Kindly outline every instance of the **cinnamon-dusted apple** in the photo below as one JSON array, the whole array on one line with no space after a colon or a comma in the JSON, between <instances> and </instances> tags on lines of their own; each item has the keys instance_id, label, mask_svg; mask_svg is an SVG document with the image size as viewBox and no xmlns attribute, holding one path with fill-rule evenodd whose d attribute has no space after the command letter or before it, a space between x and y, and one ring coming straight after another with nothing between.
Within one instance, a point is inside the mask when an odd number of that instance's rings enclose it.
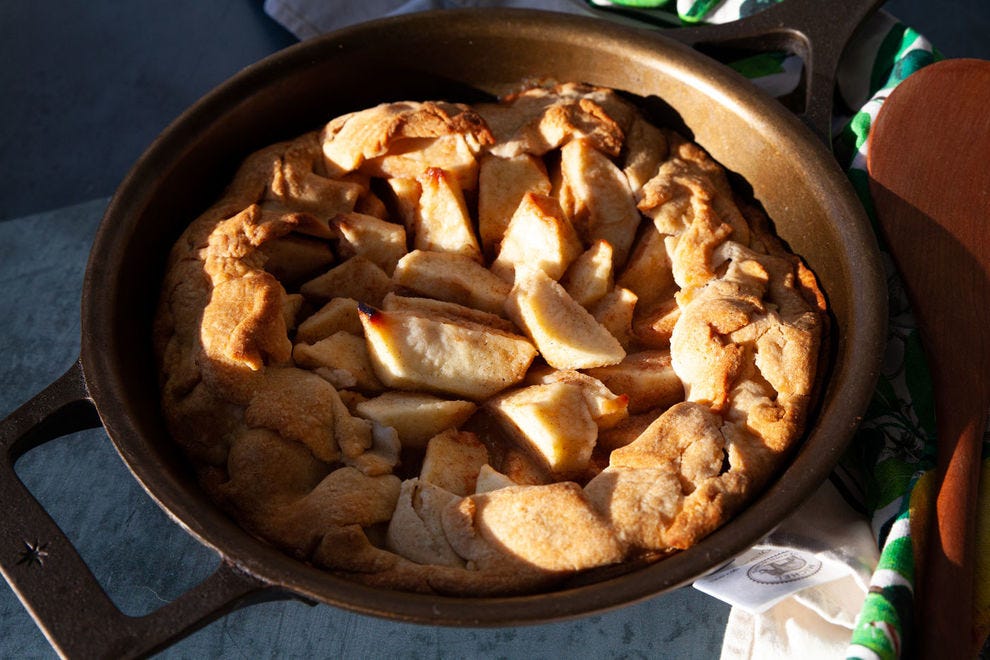
<instances>
[{"instance_id":1,"label":"cinnamon-dusted apple","mask_svg":"<svg viewBox=\"0 0 990 660\"><path fill-rule=\"evenodd\" d=\"M372 305L380 305L383 298L392 288L392 282L388 275L378 266L368 259L360 255L356 255L325 273L303 284L300 291L308 299L321 305L334 298L341 297L351 298Z\"/></svg>"},{"instance_id":2,"label":"cinnamon-dusted apple","mask_svg":"<svg viewBox=\"0 0 990 660\"><path fill-rule=\"evenodd\" d=\"M363 330L357 313L358 302L352 298L340 297L335 297L302 321L298 326L296 333L296 341L312 344L337 332L346 332L359 336Z\"/></svg>"},{"instance_id":3,"label":"cinnamon-dusted apple","mask_svg":"<svg viewBox=\"0 0 990 660\"><path fill-rule=\"evenodd\" d=\"M634 195L641 189L643 185L657 173L660 165L668 156L667 138L663 132L641 116L636 116L632 121L626 136L626 153L622 163L623 171Z\"/></svg>"},{"instance_id":4,"label":"cinnamon-dusted apple","mask_svg":"<svg viewBox=\"0 0 990 660\"><path fill-rule=\"evenodd\" d=\"M419 250L453 253L465 256L479 262L482 260L480 248L474 233L473 223L468 211L461 186L452 174L440 168L430 167L418 179L421 191L413 222L413 246Z\"/></svg>"},{"instance_id":5,"label":"cinnamon-dusted apple","mask_svg":"<svg viewBox=\"0 0 990 660\"><path fill-rule=\"evenodd\" d=\"M606 430L613 427L625 419L629 412L629 396L624 389L620 387L613 391L602 381L592 375L597 370L589 369L586 373L572 370L560 370L549 368L532 367L526 381L535 384L566 383L577 386L581 390L593 419L600 430ZM604 367L599 370L606 370L611 367Z\"/></svg>"},{"instance_id":6,"label":"cinnamon-dusted apple","mask_svg":"<svg viewBox=\"0 0 990 660\"><path fill-rule=\"evenodd\" d=\"M639 300L635 293L621 286L615 286L602 297L595 302L589 309L595 319L612 334L626 351L637 341L642 342L642 337L637 334L634 324L636 310Z\"/></svg>"},{"instance_id":7,"label":"cinnamon-dusted apple","mask_svg":"<svg viewBox=\"0 0 990 660\"><path fill-rule=\"evenodd\" d=\"M404 310L417 312L428 315L458 319L491 327L506 332L515 333L518 329L508 320L495 314L452 302L415 296L403 296L390 293L383 298L382 309L387 311Z\"/></svg>"},{"instance_id":8,"label":"cinnamon-dusted apple","mask_svg":"<svg viewBox=\"0 0 990 660\"><path fill-rule=\"evenodd\" d=\"M425 448L428 440L445 430L459 428L477 409L477 404L464 400L451 400L428 394L415 392L390 391L356 404L356 410L358 415L395 429L401 442L404 447L421 449Z\"/></svg>"},{"instance_id":9,"label":"cinnamon-dusted apple","mask_svg":"<svg viewBox=\"0 0 990 660\"><path fill-rule=\"evenodd\" d=\"M612 391L621 392L627 396L629 413L641 413L656 408L666 408L684 399L684 386L671 364L670 352L666 350L650 350L629 354L618 364L586 370L587 374L597 379Z\"/></svg>"},{"instance_id":10,"label":"cinnamon-dusted apple","mask_svg":"<svg viewBox=\"0 0 990 660\"><path fill-rule=\"evenodd\" d=\"M413 292L419 295L456 303L491 313L501 314L511 285L498 277L486 268L469 257L457 253L414 250L400 260L392 279L396 286Z\"/></svg>"},{"instance_id":11,"label":"cinnamon-dusted apple","mask_svg":"<svg viewBox=\"0 0 990 660\"><path fill-rule=\"evenodd\" d=\"M338 252L341 258L347 259L356 255L362 255L383 270L390 277L399 259L407 253L406 242L406 233L402 225L382 220L373 216L355 212L338 215L330 221L330 228L339 239Z\"/></svg>"},{"instance_id":12,"label":"cinnamon-dusted apple","mask_svg":"<svg viewBox=\"0 0 990 660\"><path fill-rule=\"evenodd\" d=\"M496 470L486 463L480 468L476 482L476 493L482 493L507 487L519 485L507 475Z\"/></svg>"},{"instance_id":13,"label":"cinnamon-dusted apple","mask_svg":"<svg viewBox=\"0 0 990 660\"><path fill-rule=\"evenodd\" d=\"M603 239L594 240L588 249L572 262L563 278L559 281L571 297L580 304L589 310L613 288L614 279L613 270L614 257L611 245Z\"/></svg>"},{"instance_id":14,"label":"cinnamon-dusted apple","mask_svg":"<svg viewBox=\"0 0 990 660\"><path fill-rule=\"evenodd\" d=\"M570 221L564 214L555 198L526 192L515 211L502 239L498 253L490 268L496 275L509 282L513 281L516 267L522 265L540 268L552 279L560 279L569 265L582 253L582 245Z\"/></svg>"},{"instance_id":15,"label":"cinnamon-dusted apple","mask_svg":"<svg viewBox=\"0 0 990 660\"><path fill-rule=\"evenodd\" d=\"M540 459L556 479L568 479L577 477L587 469L598 433L598 429L582 388L572 383L552 382L517 389L497 397L488 404L504 424L508 432Z\"/></svg>"},{"instance_id":16,"label":"cinnamon-dusted apple","mask_svg":"<svg viewBox=\"0 0 990 660\"><path fill-rule=\"evenodd\" d=\"M588 242L600 239L606 240L613 248L615 264L622 265L626 261L641 221L641 216L634 203L626 177L606 155L597 149L590 140L578 139L565 144L561 150L561 161L562 187L566 192L566 201L561 205L572 219L579 233Z\"/></svg>"},{"instance_id":17,"label":"cinnamon-dusted apple","mask_svg":"<svg viewBox=\"0 0 990 660\"><path fill-rule=\"evenodd\" d=\"M381 391L383 385L376 376L371 364L366 343L363 337L345 332L338 332L312 344L298 343L293 347L293 358L296 364L312 370L339 389L357 389L363 392L375 393Z\"/></svg>"},{"instance_id":18,"label":"cinnamon-dusted apple","mask_svg":"<svg viewBox=\"0 0 990 660\"><path fill-rule=\"evenodd\" d=\"M516 269L515 282L505 304L506 313L531 338L548 364L560 369L580 369L618 363L625 355L625 351L613 335L586 310L569 296L562 286L539 269L525 266Z\"/></svg>"},{"instance_id":19,"label":"cinnamon-dusted apple","mask_svg":"<svg viewBox=\"0 0 990 660\"><path fill-rule=\"evenodd\" d=\"M462 396L472 400L483 400L521 381L537 352L525 337L467 321L426 315L410 311L384 311L362 305L359 310L373 366L380 380L389 387L413 391L422 390Z\"/></svg>"},{"instance_id":20,"label":"cinnamon-dusted apple","mask_svg":"<svg viewBox=\"0 0 990 660\"><path fill-rule=\"evenodd\" d=\"M507 158L501 158L492 154L485 154L480 161L478 208L478 230L483 249L490 255L495 253L509 223L525 194L532 193L545 195L550 193L551 187L545 165L541 159L526 153Z\"/></svg>"}]
</instances>

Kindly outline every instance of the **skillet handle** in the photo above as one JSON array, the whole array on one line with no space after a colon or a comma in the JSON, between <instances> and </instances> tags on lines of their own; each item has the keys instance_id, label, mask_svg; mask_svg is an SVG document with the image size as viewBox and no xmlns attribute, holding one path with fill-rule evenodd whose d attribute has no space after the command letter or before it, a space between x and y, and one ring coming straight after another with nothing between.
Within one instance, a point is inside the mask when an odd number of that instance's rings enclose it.
<instances>
[{"instance_id":1,"label":"skillet handle","mask_svg":"<svg viewBox=\"0 0 990 660\"><path fill-rule=\"evenodd\" d=\"M884 0L785 0L756 14L731 23L705 25L660 30L667 36L703 51L712 47L736 48L755 52L784 51L801 56L805 65L804 79L805 87L803 109L798 115L827 145L831 147L831 126L834 90L841 56L856 30L883 4Z\"/></svg>"},{"instance_id":2,"label":"skillet handle","mask_svg":"<svg viewBox=\"0 0 990 660\"><path fill-rule=\"evenodd\" d=\"M87 389L79 361L74 364L66 373L0 423L0 559L0 570L53 646L64 657L108 657L119 658L143 656L162 649L235 608L262 600L281 597L269 585L224 561L212 575L168 605L143 617L128 617L116 608L69 540L17 476L13 467L18 457L36 446L70 433L100 426L100 420Z\"/></svg>"}]
</instances>

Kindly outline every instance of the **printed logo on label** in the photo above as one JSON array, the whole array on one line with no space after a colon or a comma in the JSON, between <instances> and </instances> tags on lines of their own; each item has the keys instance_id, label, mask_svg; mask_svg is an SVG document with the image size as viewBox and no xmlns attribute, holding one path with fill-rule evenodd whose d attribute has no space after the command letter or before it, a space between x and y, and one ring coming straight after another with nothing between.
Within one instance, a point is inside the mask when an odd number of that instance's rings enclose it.
<instances>
[{"instance_id":1,"label":"printed logo on label","mask_svg":"<svg viewBox=\"0 0 990 660\"><path fill-rule=\"evenodd\" d=\"M801 580L817 574L822 569L822 562L812 556L803 556L787 551L782 551L760 561L749 568L746 574L749 579L760 584L781 584Z\"/></svg>"}]
</instances>

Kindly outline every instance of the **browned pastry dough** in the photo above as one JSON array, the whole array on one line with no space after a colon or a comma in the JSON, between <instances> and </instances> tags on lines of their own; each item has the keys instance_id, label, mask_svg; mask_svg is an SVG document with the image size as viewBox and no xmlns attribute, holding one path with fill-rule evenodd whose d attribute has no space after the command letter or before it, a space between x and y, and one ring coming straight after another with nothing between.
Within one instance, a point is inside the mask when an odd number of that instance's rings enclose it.
<instances>
[{"instance_id":1,"label":"browned pastry dough","mask_svg":"<svg viewBox=\"0 0 990 660\"><path fill-rule=\"evenodd\" d=\"M688 548L730 518L770 479L802 434L817 375L825 301L810 271L772 234L766 216L739 201L724 172L700 147L652 123L615 91L570 83L525 88L499 102L470 107L446 102L394 102L336 117L320 130L261 150L247 158L222 197L190 225L171 252L155 325L163 408L173 435L195 465L205 490L245 528L303 560L367 584L397 589L465 595L511 594L543 589L582 571Z\"/></svg>"}]
</instances>

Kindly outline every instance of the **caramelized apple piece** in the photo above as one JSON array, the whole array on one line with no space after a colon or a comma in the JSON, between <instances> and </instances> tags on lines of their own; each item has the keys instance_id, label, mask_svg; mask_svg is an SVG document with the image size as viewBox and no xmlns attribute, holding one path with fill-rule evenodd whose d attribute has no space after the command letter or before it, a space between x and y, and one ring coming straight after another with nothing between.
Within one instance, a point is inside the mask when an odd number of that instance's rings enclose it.
<instances>
[{"instance_id":1,"label":"caramelized apple piece","mask_svg":"<svg viewBox=\"0 0 990 660\"><path fill-rule=\"evenodd\" d=\"M483 400L520 381L537 353L527 338L470 322L430 316L410 311L382 311L362 305L359 310L373 365L380 380L388 387L414 391L421 390L451 394L473 400Z\"/></svg>"},{"instance_id":2,"label":"caramelized apple piece","mask_svg":"<svg viewBox=\"0 0 990 660\"><path fill-rule=\"evenodd\" d=\"M417 211L414 217L414 235L413 244L416 249L460 254L481 262L481 253L473 228L473 223L467 209L462 190L455 177L444 170L437 168L429 168L424 174L417 178L422 190Z\"/></svg>"},{"instance_id":3,"label":"caramelized apple piece","mask_svg":"<svg viewBox=\"0 0 990 660\"><path fill-rule=\"evenodd\" d=\"M552 474L559 479L576 477L582 473L588 466L598 433L598 427L593 419L581 387L570 383L562 382L553 382L518 389L495 398L489 404L509 433L542 459Z\"/></svg>"},{"instance_id":4,"label":"caramelized apple piece","mask_svg":"<svg viewBox=\"0 0 990 660\"><path fill-rule=\"evenodd\" d=\"M427 441L444 430L460 427L477 410L477 405L471 401L459 400L449 400L423 393L392 391L356 404L356 412L363 417L395 429L403 446L414 448L425 448Z\"/></svg>"},{"instance_id":5,"label":"caramelized apple piece","mask_svg":"<svg viewBox=\"0 0 990 660\"><path fill-rule=\"evenodd\" d=\"M633 199L625 176L604 153L598 150L587 140L579 139L567 143L561 150L561 171L564 185L569 192L572 207L562 204L585 241L590 242L597 239L604 239L612 245L616 264L620 265L625 263L642 219Z\"/></svg>"},{"instance_id":6,"label":"caramelized apple piece","mask_svg":"<svg viewBox=\"0 0 990 660\"><path fill-rule=\"evenodd\" d=\"M487 254L494 254L498 248L509 222L526 193L549 194L551 188L545 165L541 160L528 154L523 154L510 158L500 158L491 154L481 157L478 188L478 217L479 233L483 248Z\"/></svg>"},{"instance_id":7,"label":"caramelized apple piece","mask_svg":"<svg viewBox=\"0 0 990 660\"><path fill-rule=\"evenodd\" d=\"M586 310L569 296L560 284L550 278L541 269L526 267L516 271L516 281L506 302L506 311L511 319L531 337L547 363L559 369L580 369L618 363L625 355L625 351L616 339Z\"/></svg>"},{"instance_id":8,"label":"caramelized apple piece","mask_svg":"<svg viewBox=\"0 0 990 660\"><path fill-rule=\"evenodd\" d=\"M569 264L582 253L582 245L573 227L554 198L544 195L526 193L511 219L500 246L499 252L491 267L492 273L509 282L513 280L516 266L522 264L540 268L552 279L558 279L563 275Z\"/></svg>"},{"instance_id":9,"label":"caramelized apple piece","mask_svg":"<svg viewBox=\"0 0 990 660\"><path fill-rule=\"evenodd\" d=\"M420 295L455 303L490 313L501 314L511 286L469 257L452 253L414 250L400 260L393 277L395 285Z\"/></svg>"}]
</instances>

